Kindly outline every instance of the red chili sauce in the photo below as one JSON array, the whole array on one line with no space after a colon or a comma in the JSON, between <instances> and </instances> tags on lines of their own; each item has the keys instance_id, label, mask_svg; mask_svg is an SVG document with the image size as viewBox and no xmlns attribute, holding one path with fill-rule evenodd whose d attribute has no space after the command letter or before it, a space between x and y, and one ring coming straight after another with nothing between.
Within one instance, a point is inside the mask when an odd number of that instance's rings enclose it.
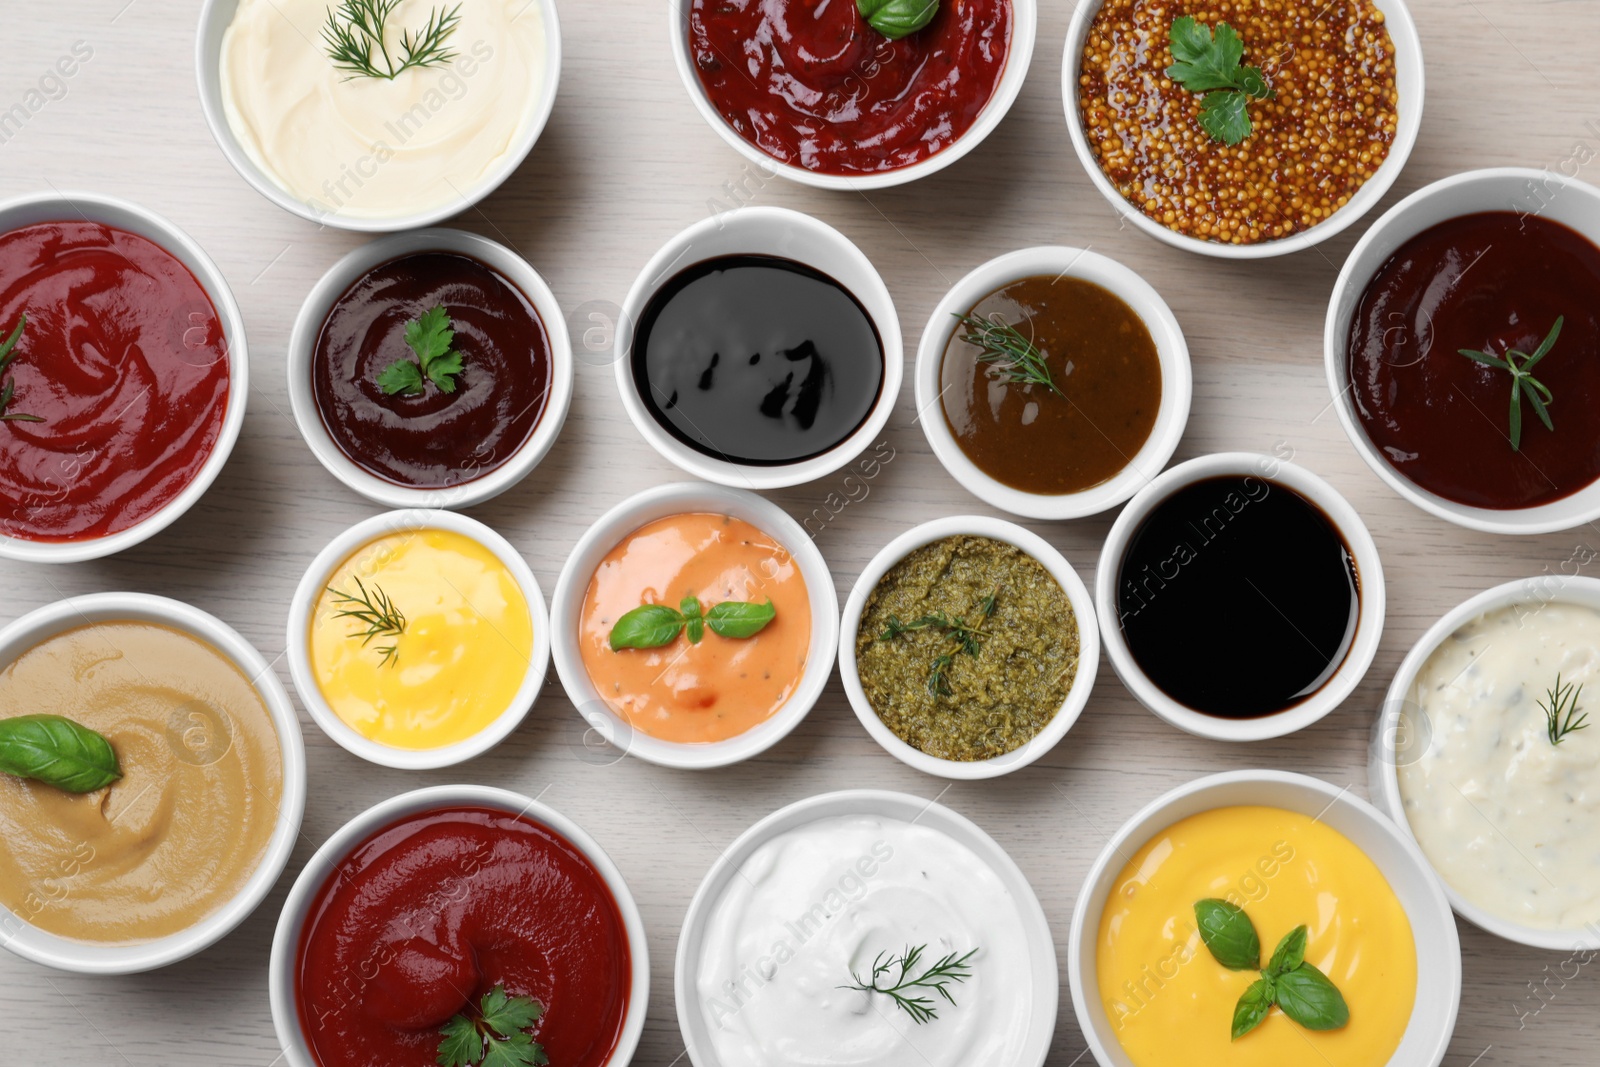
<instances>
[{"instance_id":1,"label":"red chili sauce","mask_svg":"<svg viewBox=\"0 0 1600 1067\"><path fill-rule=\"evenodd\" d=\"M509 996L531 997L545 1009L530 1033L554 1063L569 1067L601 1067L618 1043L628 1005L633 968L623 918L601 875L574 845L543 824L502 811L465 807L436 810L402 819L373 835L342 859L313 902L300 940L297 983L301 1028L316 1061L325 1067L434 1067L441 1039L440 1028L459 1012L472 1015L479 998L500 983Z\"/></svg>"},{"instance_id":2,"label":"red chili sauce","mask_svg":"<svg viewBox=\"0 0 1600 1067\"><path fill-rule=\"evenodd\" d=\"M216 310L198 280L177 258L146 238L106 225L78 221L41 223L0 234L0 341L26 316L26 322L4 376L14 388L7 412L36 416L43 421L0 421L0 533L26 540L56 542L92 540L129 529L160 510L191 484L213 452L225 419L230 387L227 345Z\"/></svg>"},{"instance_id":3,"label":"red chili sauce","mask_svg":"<svg viewBox=\"0 0 1600 1067\"><path fill-rule=\"evenodd\" d=\"M1486 212L1454 218L1424 231L1400 247L1370 281L1351 320L1347 368L1355 409L1370 440L1397 470L1421 488L1458 503L1490 509L1521 509L1564 498L1600 478L1600 248L1568 227L1542 218L1508 212ZM1508 348L1532 355L1560 316L1565 321L1554 347L1530 372L1554 394L1548 409L1555 430L1546 429L1527 400L1522 401L1520 450L1510 444L1511 374L1460 355L1459 349L1486 350L1503 359Z\"/></svg>"},{"instance_id":4,"label":"red chili sauce","mask_svg":"<svg viewBox=\"0 0 1600 1067\"><path fill-rule=\"evenodd\" d=\"M869 26L853 0L693 0L689 22L690 46L700 79L715 109L746 140L779 161L820 173L850 175L888 171L918 163L945 149L967 131L991 99L1004 69L1010 40L1011 0L944 0L930 25L895 42Z\"/></svg>"}]
</instances>

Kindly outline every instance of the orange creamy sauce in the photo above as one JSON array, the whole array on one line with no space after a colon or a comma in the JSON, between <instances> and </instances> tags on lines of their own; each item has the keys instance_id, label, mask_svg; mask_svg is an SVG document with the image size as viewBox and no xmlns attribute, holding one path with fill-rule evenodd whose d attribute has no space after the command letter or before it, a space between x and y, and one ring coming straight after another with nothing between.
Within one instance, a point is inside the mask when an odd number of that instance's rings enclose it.
<instances>
[{"instance_id":1,"label":"orange creamy sauce","mask_svg":"<svg viewBox=\"0 0 1600 1067\"><path fill-rule=\"evenodd\" d=\"M580 649L589 677L610 708L633 728L658 739L682 743L711 743L735 737L768 720L792 696L804 673L811 636L809 594L797 562L777 540L747 522L719 514L691 513L656 520L631 533L604 558L587 587L580 622ZM705 609L723 601L774 602L775 619L752 638L731 640L707 631L700 643L692 645L685 634L659 648L612 650L608 641L612 627L623 614L644 604L678 605L685 596L696 595Z\"/></svg>"}]
</instances>

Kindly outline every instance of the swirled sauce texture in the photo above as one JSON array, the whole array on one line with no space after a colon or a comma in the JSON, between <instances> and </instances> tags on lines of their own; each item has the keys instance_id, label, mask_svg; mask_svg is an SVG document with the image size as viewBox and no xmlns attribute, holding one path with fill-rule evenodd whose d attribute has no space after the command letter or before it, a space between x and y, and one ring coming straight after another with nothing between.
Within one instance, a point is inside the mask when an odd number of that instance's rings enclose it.
<instances>
[{"instance_id":1,"label":"swirled sauce texture","mask_svg":"<svg viewBox=\"0 0 1600 1067\"><path fill-rule=\"evenodd\" d=\"M628 1007L633 965L623 918L602 876L577 847L541 823L500 811L463 807L414 814L378 831L341 860L312 903L300 940L296 980L301 1031L321 1067L435 1067L442 1025L499 984L508 995L530 997L546 1009L531 1032L553 1063L567 1067L602 1067L616 1046Z\"/></svg>"},{"instance_id":2,"label":"swirled sauce texture","mask_svg":"<svg viewBox=\"0 0 1600 1067\"><path fill-rule=\"evenodd\" d=\"M1013 19L1010 0L945 0L928 27L894 42L869 26L852 0L693 0L689 18L690 47L698 76L714 108L747 141L780 162L827 174L856 175L894 170L918 163L948 148L971 127L993 95L1005 67Z\"/></svg>"},{"instance_id":3,"label":"swirled sauce texture","mask_svg":"<svg viewBox=\"0 0 1600 1067\"><path fill-rule=\"evenodd\" d=\"M229 400L229 359L221 322L202 286L183 264L152 241L120 229L82 221L38 223L0 235L0 326L8 335L25 313L27 320L7 372L16 389L9 411L37 415L43 422L0 422L0 532L26 540L57 542L91 540L127 530L154 514L190 485L210 457L221 432Z\"/></svg>"},{"instance_id":4,"label":"swirled sauce texture","mask_svg":"<svg viewBox=\"0 0 1600 1067\"><path fill-rule=\"evenodd\" d=\"M238 895L260 864L276 826L282 787L282 750L270 713L249 679L223 653L193 636L152 623L98 622L58 634L24 653L0 673L0 716L38 713L63 715L108 737L124 776L104 789L77 796L34 781L0 775L0 903L22 920L53 934L82 941L127 945L187 930Z\"/></svg>"}]
</instances>

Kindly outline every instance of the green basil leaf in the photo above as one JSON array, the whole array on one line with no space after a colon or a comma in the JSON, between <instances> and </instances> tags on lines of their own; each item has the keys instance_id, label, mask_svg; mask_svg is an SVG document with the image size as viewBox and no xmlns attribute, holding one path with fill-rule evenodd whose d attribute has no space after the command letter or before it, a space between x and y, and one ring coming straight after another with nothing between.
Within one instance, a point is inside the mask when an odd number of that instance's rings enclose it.
<instances>
[{"instance_id":1,"label":"green basil leaf","mask_svg":"<svg viewBox=\"0 0 1600 1067\"><path fill-rule=\"evenodd\" d=\"M933 20L938 10L940 0L857 0L858 11L875 30L891 40L898 40L926 27Z\"/></svg>"},{"instance_id":2,"label":"green basil leaf","mask_svg":"<svg viewBox=\"0 0 1600 1067\"><path fill-rule=\"evenodd\" d=\"M1199 901L1193 906L1202 939L1211 953L1224 967L1234 970L1257 970L1260 965L1260 944L1258 935L1251 921L1239 907L1221 899L1207 898Z\"/></svg>"},{"instance_id":3,"label":"green basil leaf","mask_svg":"<svg viewBox=\"0 0 1600 1067\"><path fill-rule=\"evenodd\" d=\"M615 650L630 648L644 649L657 647L673 642L684 627L685 619L677 610L665 605L647 604L626 613L615 624L609 636L610 647Z\"/></svg>"},{"instance_id":4,"label":"green basil leaf","mask_svg":"<svg viewBox=\"0 0 1600 1067\"><path fill-rule=\"evenodd\" d=\"M1342 995L1329 978L1313 965L1303 964L1298 968L1283 974L1275 980L1277 1004L1290 1019L1307 1029L1319 1031L1339 1029L1349 1022L1349 1009Z\"/></svg>"},{"instance_id":5,"label":"green basil leaf","mask_svg":"<svg viewBox=\"0 0 1600 1067\"><path fill-rule=\"evenodd\" d=\"M34 714L0 720L0 772L36 780L72 793L87 793L111 784L122 777L118 759L109 741L99 733L61 716Z\"/></svg>"},{"instance_id":6,"label":"green basil leaf","mask_svg":"<svg viewBox=\"0 0 1600 1067\"><path fill-rule=\"evenodd\" d=\"M1235 1007L1231 1029L1231 1040L1237 1040L1261 1024L1267 1016L1274 1001L1273 981L1264 977L1252 983L1241 996Z\"/></svg>"},{"instance_id":7,"label":"green basil leaf","mask_svg":"<svg viewBox=\"0 0 1600 1067\"><path fill-rule=\"evenodd\" d=\"M687 635L691 644L698 644L703 639L705 630L705 623L701 605L697 598L691 595L684 598L680 603L680 610L687 621Z\"/></svg>"},{"instance_id":8,"label":"green basil leaf","mask_svg":"<svg viewBox=\"0 0 1600 1067\"><path fill-rule=\"evenodd\" d=\"M740 639L752 637L772 622L775 617L775 607L770 599L763 603L723 602L713 606L707 613L706 620L712 631L722 637Z\"/></svg>"},{"instance_id":9,"label":"green basil leaf","mask_svg":"<svg viewBox=\"0 0 1600 1067\"><path fill-rule=\"evenodd\" d=\"M1280 941L1273 954L1266 969L1268 976L1276 977L1300 967L1303 963L1308 939L1306 925L1299 925Z\"/></svg>"}]
</instances>

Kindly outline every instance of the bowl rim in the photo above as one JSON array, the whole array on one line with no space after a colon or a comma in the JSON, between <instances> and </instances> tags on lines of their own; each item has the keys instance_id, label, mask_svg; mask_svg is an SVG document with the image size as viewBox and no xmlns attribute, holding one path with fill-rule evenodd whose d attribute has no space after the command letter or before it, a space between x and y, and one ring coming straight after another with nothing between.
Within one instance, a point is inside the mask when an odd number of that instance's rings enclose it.
<instances>
[{"instance_id":1,"label":"bowl rim","mask_svg":"<svg viewBox=\"0 0 1600 1067\"><path fill-rule=\"evenodd\" d=\"M246 676L268 712L279 743L282 776L280 799L274 829L257 865L237 895L190 927L157 939L129 944L83 942L45 932L4 907L0 907L0 945L26 960L64 971L97 975L135 974L165 967L203 951L227 936L254 911L274 886L285 867L300 835L307 788L306 758L298 717L285 687L264 657L241 635L221 619L184 602L144 593L102 592L62 599L32 610L0 629L0 656L6 664L45 641L82 625L118 621L134 621L168 626L213 648ZM19 922L26 935L13 926Z\"/></svg>"},{"instance_id":2,"label":"bowl rim","mask_svg":"<svg viewBox=\"0 0 1600 1067\"><path fill-rule=\"evenodd\" d=\"M1035 246L1008 253L981 263L953 285L934 308L919 340L914 371L915 407L922 414L918 421L935 456L959 485L984 502L1012 514L1039 520L1067 520L1092 516L1123 503L1166 466L1178 446L1189 420L1193 390L1192 367L1185 337L1169 306L1148 282L1120 262L1086 248ZM954 318L996 290L1025 278L1052 273L1096 284L1124 302L1147 327L1155 346L1162 378L1162 399L1150 432L1141 448L1116 475L1092 487L1067 494L1042 494L1011 488L984 471L961 449L942 414L931 409L943 393L939 386L945 352L956 327Z\"/></svg>"},{"instance_id":3,"label":"bowl rim","mask_svg":"<svg viewBox=\"0 0 1600 1067\"><path fill-rule=\"evenodd\" d=\"M1427 202L1465 187L1482 187L1485 201L1489 189L1533 180L1558 185L1558 192L1574 191L1600 204L1600 187L1553 171L1521 167L1491 167L1463 171L1432 182L1404 197L1379 216L1358 240L1344 262L1330 294L1323 330L1324 367L1333 407L1348 440L1370 469L1393 491L1423 511L1467 529L1494 534L1531 535L1558 532L1590 523L1600 517L1600 479L1562 498L1532 507L1509 509L1479 508L1453 501L1422 488L1390 465L1378 452L1353 411L1345 378L1349 320L1340 309L1359 285L1363 291L1382 262L1365 271L1358 283L1356 275L1359 262L1380 242L1399 246L1432 226L1413 227L1409 216ZM1552 517L1550 513L1586 493L1593 495L1593 503L1569 518ZM1462 210L1451 218L1483 211L1505 210L1504 205ZM1580 235L1600 245L1599 230ZM1391 233L1404 233L1390 242Z\"/></svg>"},{"instance_id":4,"label":"bowl rim","mask_svg":"<svg viewBox=\"0 0 1600 1067\"><path fill-rule=\"evenodd\" d=\"M999 777L1034 763L1057 746L1081 715L1091 695L1099 668L1101 637L1094 598L1067 559L1043 538L1008 520L980 515L953 515L921 523L895 537L874 555L856 580L845 603L839 629L839 671L846 697L859 722L886 752L918 771L948 779L969 781ZM1063 590L1073 608L1079 635L1079 665L1066 698L1052 719L1032 738L1012 751L985 760L956 762L922 752L893 733L873 708L864 691L857 668L855 645L866 600L889 570L916 549L949 537L963 535L983 537L1014 545L1040 563Z\"/></svg>"},{"instance_id":5,"label":"bowl rim","mask_svg":"<svg viewBox=\"0 0 1600 1067\"><path fill-rule=\"evenodd\" d=\"M870 815L926 824L964 846L990 865L1017 901L1020 921L1034 933L1032 940L1044 960L1034 966L1041 980L1034 990L1034 1015L1044 1036L1035 1059L1019 1061L1006 1067L1039 1067L1046 1061L1059 1010L1059 963L1047 916L1029 880L1004 847L977 823L941 803L897 791L874 789L849 789L812 795L774 810L747 828L722 852L697 887L683 919L674 959L673 990L679 1029L693 1067L725 1067L713 1050L695 1041L699 997L690 971L699 969L695 955L703 939L710 912L727 884L754 851L782 833L833 816Z\"/></svg>"},{"instance_id":6,"label":"bowl rim","mask_svg":"<svg viewBox=\"0 0 1600 1067\"><path fill-rule=\"evenodd\" d=\"M417 788L382 800L349 819L322 843L300 871L288 893L275 926L268 967L269 1004L275 1033L288 1067L321 1067L310 1053L301 1032L293 965L299 949L299 938L312 900L327 880L327 875L354 847L385 826L406 817L441 808L465 806L491 807L539 822L574 844L602 877L616 904L627 935L631 957L630 994L622 1031L606 1064L621 1067L629 1062L641 1037L649 1004L650 974L648 941L640 911L620 870L605 850L576 821L541 801L504 788L462 783Z\"/></svg>"},{"instance_id":7,"label":"bowl rim","mask_svg":"<svg viewBox=\"0 0 1600 1067\"><path fill-rule=\"evenodd\" d=\"M1228 452L1203 455L1169 468L1133 497L1109 530L1097 567L1095 599L1107 656L1117 676L1140 703L1163 720L1191 734L1213 740L1236 742L1259 741L1286 736L1319 722L1348 698L1368 671L1379 649L1386 612L1386 587L1379 551L1359 513L1331 484L1298 463L1264 453ZM1154 684L1136 662L1122 634L1116 598L1121 564L1135 530L1160 503L1182 488L1208 478L1231 475L1253 477L1282 485L1318 507L1337 529L1355 561L1360 582L1357 633L1342 662L1322 686L1308 698L1280 712L1249 719L1228 719L1200 712L1176 701Z\"/></svg>"},{"instance_id":8,"label":"bowl rim","mask_svg":"<svg viewBox=\"0 0 1600 1067\"><path fill-rule=\"evenodd\" d=\"M1409 158L1419 133L1426 94L1425 69L1420 36L1405 0L1372 0L1383 15L1395 53L1397 93L1401 63L1416 73L1415 101L1402 101L1395 138L1383 163L1346 203L1325 220L1288 236L1245 245L1228 245L1182 235L1149 218L1127 201L1105 175L1088 144L1077 102L1077 84L1084 40L1104 0L1084 0L1074 11L1066 36L1062 73L1062 93L1069 135L1078 159L1094 185L1121 218L1130 221L1137 229L1174 248L1222 259L1253 260L1295 253L1312 247L1350 227L1371 210L1392 187Z\"/></svg>"},{"instance_id":9,"label":"bowl rim","mask_svg":"<svg viewBox=\"0 0 1600 1067\"><path fill-rule=\"evenodd\" d=\"M449 228L434 228L384 235L345 254L322 275L303 300L291 330L286 356L289 399L294 423L310 451L330 474L366 499L392 509L421 508L462 509L485 502L516 486L549 454L565 424L573 396L574 364L568 328L554 293L536 269L510 247L468 231ZM331 308L364 274L395 259L430 252L452 253L474 259L504 277L530 302L545 330L549 349L550 375L544 410L523 442L503 463L474 478L446 488L402 486L365 470L344 453L328 431L312 385L316 345Z\"/></svg>"},{"instance_id":10,"label":"bowl rim","mask_svg":"<svg viewBox=\"0 0 1600 1067\"><path fill-rule=\"evenodd\" d=\"M692 476L727 487L768 490L792 487L830 475L854 460L881 435L896 404L904 376L904 341L898 314L891 294L880 273L857 244L834 227L802 212L775 206L745 206L698 221L675 234L651 258L633 281L619 314L613 348L614 375L625 411L636 429L659 455ZM689 447L665 430L645 407L632 378L634 326L649 301L664 284L694 264L733 253L687 258L698 243L731 228L754 231L746 243L757 254L766 254L811 266L833 279L838 273L792 255L771 235L774 230L799 229L832 246L835 255L864 275L867 292L839 285L854 296L876 328L882 349L884 371L877 399L860 425L846 438L823 454L783 465L753 466L717 459Z\"/></svg>"},{"instance_id":11,"label":"bowl rim","mask_svg":"<svg viewBox=\"0 0 1600 1067\"><path fill-rule=\"evenodd\" d=\"M456 765L488 752L515 731L534 705L542 689L550 657L549 619L540 585L525 560L504 537L480 521L452 511L406 509L382 513L356 523L333 538L313 559L296 587L288 615L286 651L294 688L315 723L328 737L353 754L379 766L423 771ZM528 605L533 637L528 666L520 686L505 710L479 732L453 744L431 749L404 749L364 737L338 717L324 697L311 669L308 637L313 609L329 575L356 553L381 538L399 533L415 533L437 529L466 536L494 554L517 582Z\"/></svg>"},{"instance_id":12,"label":"bowl rim","mask_svg":"<svg viewBox=\"0 0 1600 1067\"><path fill-rule=\"evenodd\" d=\"M539 4L546 38L546 70L541 87L542 99L511 151L477 188L445 204L422 211L391 217L350 217L334 211L320 212L276 183L256 166L235 136L221 104L221 38L234 17L240 0L202 0L195 46L195 70L200 107L211 136L230 165L245 182L271 203L309 222L353 232L390 233L432 226L474 207L500 188L524 163L549 122L559 88L563 54L559 17L554 0L528 0ZM227 8L227 21L215 31L216 47L208 47L213 24L223 21L222 9Z\"/></svg>"},{"instance_id":13,"label":"bowl rim","mask_svg":"<svg viewBox=\"0 0 1600 1067\"><path fill-rule=\"evenodd\" d=\"M903 185L945 169L978 147L1005 119L1024 85L1036 45L1038 0L1010 0L1013 15L1012 30L1005 66L991 96L970 127L948 147L919 162L890 170L857 175L819 172L777 160L739 135L713 106L695 71L688 39L689 4L669 4L668 30L675 65L694 107L707 124L749 164L767 174L810 187L836 191L863 192Z\"/></svg>"},{"instance_id":14,"label":"bowl rim","mask_svg":"<svg viewBox=\"0 0 1600 1067\"><path fill-rule=\"evenodd\" d=\"M1521 603L1572 603L1600 611L1600 579L1579 575L1544 575L1503 582L1475 594L1437 618L1411 647L1395 672L1375 721L1368 770L1368 787L1374 802L1416 846L1426 862L1427 857L1405 811L1399 785L1399 760L1393 749L1401 731L1399 718L1418 673L1444 641L1466 624L1487 613ZM1433 871L1454 913L1490 934L1515 943L1546 950L1576 951L1593 948L1600 923L1578 928L1547 928L1530 926L1501 917L1465 899L1439 871ZM1575 589L1590 601L1584 604L1570 596Z\"/></svg>"},{"instance_id":15,"label":"bowl rim","mask_svg":"<svg viewBox=\"0 0 1600 1067\"><path fill-rule=\"evenodd\" d=\"M566 559L554 589L550 614L554 663L566 695L588 728L584 741L587 755L589 733L598 736L601 751L608 746L618 751L614 760L628 754L660 766L689 770L715 769L754 757L784 740L812 710L832 676L837 638L837 598L829 565L805 530L777 504L745 490L701 482L678 482L655 486L636 493L611 507L585 530ZM589 583L600 560L633 532L656 519L699 511L728 514L750 523L777 540L798 564L810 597L811 641L806 665L794 693L765 721L731 738L716 742L692 743L666 741L636 729L610 709L598 692L583 663L576 628Z\"/></svg>"},{"instance_id":16,"label":"bowl rim","mask_svg":"<svg viewBox=\"0 0 1600 1067\"><path fill-rule=\"evenodd\" d=\"M1349 819L1387 840L1408 860L1412 896L1419 909L1406 908L1420 964L1424 954L1423 939L1429 938L1433 955L1443 956L1445 993L1448 1005L1440 1030L1432 1039L1429 1059L1409 1061L1404 1067L1438 1067L1447 1052L1458 1013L1463 981L1459 936L1439 881L1412 839L1375 807L1349 791L1312 776L1279 770L1243 769L1206 775L1164 792L1132 814L1106 843L1091 866L1077 895L1069 933L1067 971L1075 1015L1086 1041L1100 1067L1127 1067L1128 1061L1112 1035L1101 1036L1103 1009L1097 1001L1091 1005L1087 989L1099 989L1093 964L1093 945L1110 885L1131 856L1160 831L1184 818L1172 812L1201 798L1257 787L1282 793L1302 792L1326 802L1316 820L1339 808L1349 814ZM1339 826L1332 826L1375 864L1379 862ZM1403 907L1407 902L1395 888L1390 870L1378 867ZM1418 917L1438 920L1431 933L1422 932ZM1200 810L1208 811L1245 802L1228 800ZM1267 805L1308 814L1290 804L1276 802ZM1405 1034L1409 1036L1417 1018L1415 1005Z\"/></svg>"},{"instance_id":17,"label":"bowl rim","mask_svg":"<svg viewBox=\"0 0 1600 1067\"><path fill-rule=\"evenodd\" d=\"M189 270L210 301L222 332L227 352L229 388L222 424L211 452L191 481L162 507L131 527L102 537L60 542L31 540L0 533L0 558L32 563L72 563L104 558L142 543L176 522L210 489L230 457L240 435L248 403L250 382L248 346L243 318L233 292L220 268L193 238L166 217L126 199L103 194L74 190L21 194L0 200L0 232L49 221L85 221L129 231L155 244ZM27 216L27 221L12 221L18 214ZM59 206L59 217L49 212Z\"/></svg>"}]
</instances>

